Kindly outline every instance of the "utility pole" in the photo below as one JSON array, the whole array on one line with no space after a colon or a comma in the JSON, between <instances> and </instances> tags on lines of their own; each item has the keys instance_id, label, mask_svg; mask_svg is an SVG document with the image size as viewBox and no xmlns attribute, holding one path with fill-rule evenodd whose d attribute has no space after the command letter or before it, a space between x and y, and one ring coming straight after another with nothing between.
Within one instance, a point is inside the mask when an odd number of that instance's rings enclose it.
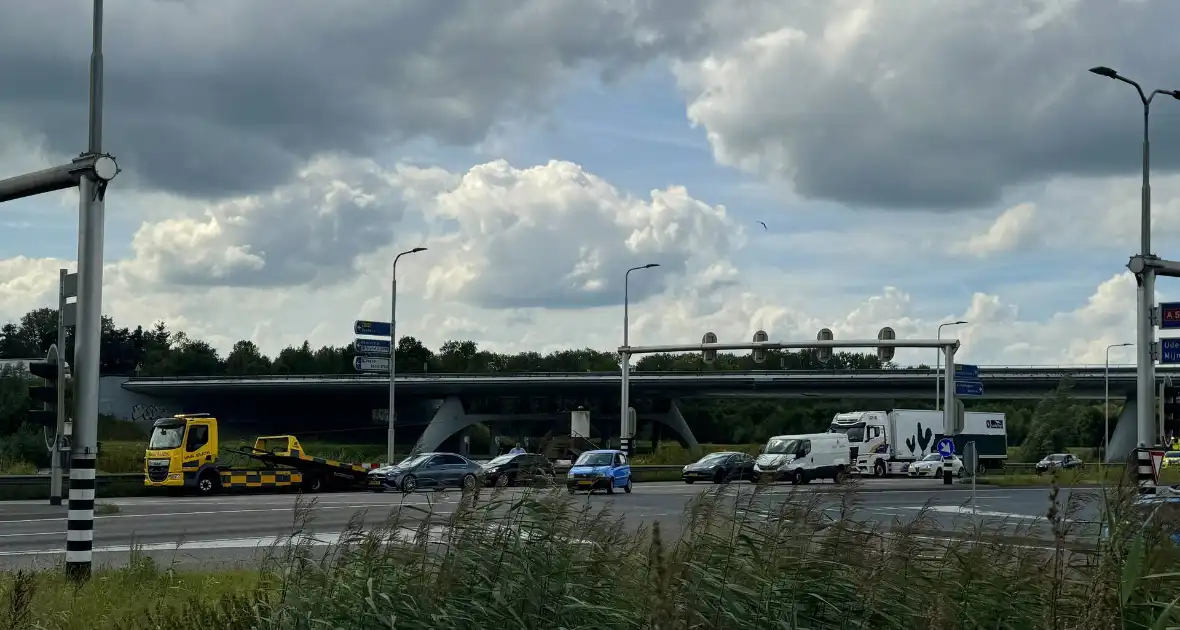
<instances>
[{"instance_id":1,"label":"utility pole","mask_svg":"<svg viewBox=\"0 0 1180 630\"><path fill-rule=\"evenodd\" d=\"M0 181L0 202L76 187L79 192L78 321L73 369L76 385L72 456L71 462L66 547L66 570L69 577L77 581L88 580L91 570L94 515L95 466L97 453L97 427L104 217L104 199L107 185L119 172L116 160L101 150L103 77L102 42L103 0L94 0L90 65L89 139L87 151L70 163Z\"/></svg>"}]
</instances>

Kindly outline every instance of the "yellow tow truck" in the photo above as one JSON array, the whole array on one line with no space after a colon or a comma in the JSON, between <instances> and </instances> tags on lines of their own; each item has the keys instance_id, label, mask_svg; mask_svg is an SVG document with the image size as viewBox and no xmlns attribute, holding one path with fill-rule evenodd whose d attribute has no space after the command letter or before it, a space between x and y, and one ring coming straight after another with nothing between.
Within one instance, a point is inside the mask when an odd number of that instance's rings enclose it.
<instances>
[{"instance_id":1,"label":"yellow tow truck","mask_svg":"<svg viewBox=\"0 0 1180 630\"><path fill-rule=\"evenodd\" d=\"M243 449L224 449L260 463L259 467L235 467L220 459L217 419L205 413L177 415L156 420L145 456L145 486L188 490L204 496L226 490L298 488L306 492L314 492L329 488L364 487L369 468L361 465L308 456L293 435L264 436L256 438L254 446Z\"/></svg>"}]
</instances>

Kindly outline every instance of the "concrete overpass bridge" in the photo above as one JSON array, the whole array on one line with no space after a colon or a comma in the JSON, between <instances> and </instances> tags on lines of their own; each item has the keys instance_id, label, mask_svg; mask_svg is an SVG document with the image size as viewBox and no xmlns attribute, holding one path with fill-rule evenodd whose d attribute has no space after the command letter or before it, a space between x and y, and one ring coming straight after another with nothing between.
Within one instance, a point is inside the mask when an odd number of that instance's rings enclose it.
<instances>
[{"instance_id":1,"label":"concrete overpass bridge","mask_svg":"<svg viewBox=\"0 0 1180 630\"><path fill-rule=\"evenodd\" d=\"M346 375L300 375L103 378L100 407L102 412L126 419L146 420L167 413L206 411L249 423L249 418L283 417L296 426L312 427L338 423L345 417L371 424L381 419L373 414L388 407L388 376L350 373ZM601 435L617 433L620 374L612 372L574 373L398 374L397 379L399 427L422 427L421 447L433 448L471 424L521 419L522 415L568 419L563 413L580 406L591 409ZM696 443L675 402L682 398L753 398L922 400L934 397L934 369L897 369L893 370L633 372L630 380L633 404L641 421L657 422L671 428L685 444ZM1074 397L1101 401L1107 376L1104 366L1039 367L980 367L985 399L1038 399L1068 377L1074 384ZM1123 415L1132 414L1130 424L1120 421L1116 437L1129 426L1133 443L1135 368L1120 366L1109 368L1110 397L1127 400ZM1180 370L1159 368L1158 380L1180 375Z\"/></svg>"}]
</instances>

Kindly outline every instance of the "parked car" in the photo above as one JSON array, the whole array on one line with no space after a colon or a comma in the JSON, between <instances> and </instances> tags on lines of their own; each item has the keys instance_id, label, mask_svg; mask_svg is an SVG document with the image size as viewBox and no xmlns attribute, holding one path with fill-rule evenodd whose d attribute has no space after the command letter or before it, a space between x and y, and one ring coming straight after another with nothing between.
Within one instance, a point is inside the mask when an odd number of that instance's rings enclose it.
<instances>
[{"instance_id":1,"label":"parked car","mask_svg":"<svg viewBox=\"0 0 1180 630\"><path fill-rule=\"evenodd\" d=\"M618 450L593 450L583 452L574 463L567 474L567 490L571 494L579 490L585 490L591 492L596 489L604 489L610 495L620 488L627 493L631 493L632 489L631 469L625 452Z\"/></svg>"},{"instance_id":2,"label":"parked car","mask_svg":"<svg viewBox=\"0 0 1180 630\"><path fill-rule=\"evenodd\" d=\"M734 480L748 480L752 478L755 460L752 456L739 452L718 452L708 454L697 461L684 467L682 471L682 479L687 485L699 480L706 481L710 480L716 483L724 483Z\"/></svg>"},{"instance_id":3,"label":"parked car","mask_svg":"<svg viewBox=\"0 0 1180 630\"><path fill-rule=\"evenodd\" d=\"M1036 474L1042 474L1048 471L1055 470L1059 470L1072 469L1081 467L1083 463L1081 459L1072 454L1067 453L1049 454L1038 462L1035 467Z\"/></svg>"},{"instance_id":4,"label":"parked car","mask_svg":"<svg viewBox=\"0 0 1180 630\"><path fill-rule=\"evenodd\" d=\"M387 488L409 493L421 489L436 489L459 488L465 491L476 489L483 475L483 469L479 464L459 455L451 453L423 453L411 456L394 466L382 467L369 472L367 485L372 489L383 490Z\"/></svg>"},{"instance_id":5,"label":"parked car","mask_svg":"<svg viewBox=\"0 0 1180 630\"><path fill-rule=\"evenodd\" d=\"M499 456L483 464L483 476L485 484L500 487L522 484L526 485L551 484L556 476L552 463L543 455L531 453L511 453Z\"/></svg>"},{"instance_id":6,"label":"parked car","mask_svg":"<svg viewBox=\"0 0 1180 630\"><path fill-rule=\"evenodd\" d=\"M943 457L937 453L930 453L920 460L908 466L907 473L910 477L930 477L937 478L942 476L943 472ZM956 455L952 455L950 459L952 464L952 474L956 477L962 477L965 473L965 466L962 460Z\"/></svg>"},{"instance_id":7,"label":"parked car","mask_svg":"<svg viewBox=\"0 0 1180 630\"><path fill-rule=\"evenodd\" d=\"M1164 452L1161 464L1163 468L1180 468L1180 451L1175 450Z\"/></svg>"}]
</instances>

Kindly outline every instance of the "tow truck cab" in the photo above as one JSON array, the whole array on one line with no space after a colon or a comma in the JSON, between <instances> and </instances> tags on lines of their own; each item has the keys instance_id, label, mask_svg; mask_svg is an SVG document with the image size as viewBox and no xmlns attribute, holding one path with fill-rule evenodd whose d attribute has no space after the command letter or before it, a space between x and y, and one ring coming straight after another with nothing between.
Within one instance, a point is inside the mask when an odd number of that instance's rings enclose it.
<instances>
[{"instance_id":1,"label":"tow truck cab","mask_svg":"<svg viewBox=\"0 0 1180 630\"><path fill-rule=\"evenodd\" d=\"M202 484L219 484L218 457L218 421L205 413L195 414L182 414L155 420L145 457L145 485L154 487L197 488Z\"/></svg>"}]
</instances>

